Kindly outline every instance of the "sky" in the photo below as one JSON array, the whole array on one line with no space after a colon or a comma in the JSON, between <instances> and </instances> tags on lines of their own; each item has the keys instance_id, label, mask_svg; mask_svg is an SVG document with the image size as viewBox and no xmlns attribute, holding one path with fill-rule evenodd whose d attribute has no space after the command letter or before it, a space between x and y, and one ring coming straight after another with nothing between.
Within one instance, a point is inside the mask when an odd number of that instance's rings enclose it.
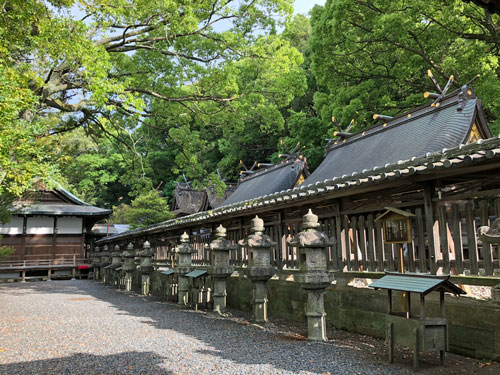
<instances>
[{"instance_id":1,"label":"sky","mask_svg":"<svg viewBox=\"0 0 500 375\"><path fill-rule=\"evenodd\" d=\"M307 15L310 10L315 6L313 5L324 5L326 1L327 0L295 0L294 5L294 14L298 14L299 13Z\"/></svg>"}]
</instances>

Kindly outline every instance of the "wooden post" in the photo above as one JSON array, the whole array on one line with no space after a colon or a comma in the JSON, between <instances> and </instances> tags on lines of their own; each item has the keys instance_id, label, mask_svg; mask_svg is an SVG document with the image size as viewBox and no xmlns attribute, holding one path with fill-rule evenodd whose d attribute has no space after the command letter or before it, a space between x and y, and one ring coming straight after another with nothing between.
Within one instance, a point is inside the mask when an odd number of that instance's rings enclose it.
<instances>
[{"instance_id":1,"label":"wooden post","mask_svg":"<svg viewBox=\"0 0 500 375\"><path fill-rule=\"evenodd\" d=\"M336 240L337 242L336 247L337 265L337 269L341 271L343 271L344 268L342 252L342 241L341 236L342 228L340 212L340 205L339 201L336 201L334 208L335 226Z\"/></svg>"},{"instance_id":2,"label":"wooden post","mask_svg":"<svg viewBox=\"0 0 500 375\"><path fill-rule=\"evenodd\" d=\"M423 320L424 320L426 316L425 307L425 297L422 292L420 295L420 319Z\"/></svg>"},{"instance_id":3,"label":"wooden post","mask_svg":"<svg viewBox=\"0 0 500 375\"><path fill-rule=\"evenodd\" d=\"M352 241L352 249L354 254L353 267L355 271L360 271L359 258L358 250L359 252L358 239L358 231L357 218L356 216L352 216L351 220L352 228L352 236L350 236Z\"/></svg>"},{"instance_id":4,"label":"wooden post","mask_svg":"<svg viewBox=\"0 0 500 375\"><path fill-rule=\"evenodd\" d=\"M401 273L405 273L404 262L403 245L399 243L397 244L398 252L398 264L399 272Z\"/></svg>"},{"instance_id":5,"label":"wooden post","mask_svg":"<svg viewBox=\"0 0 500 375\"><path fill-rule=\"evenodd\" d=\"M350 238L350 234L349 221L347 215L344 215L343 221L344 223L344 231L346 254L346 258L347 270L349 271L353 270L351 268L351 255Z\"/></svg>"},{"instance_id":6,"label":"wooden post","mask_svg":"<svg viewBox=\"0 0 500 375\"><path fill-rule=\"evenodd\" d=\"M434 193L434 185L430 183L426 183L424 187L424 212L426 227L427 237L428 241L429 255L430 259L429 260L430 270L432 274L436 274L437 269L436 258L435 246L434 241L434 212L433 207L432 200Z\"/></svg>"},{"instance_id":7,"label":"wooden post","mask_svg":"<svg viewBox=\"0 0 500 375\"><path fill-rule=\"evenodd\" d=\"M393 363L394 344L393 331L393 323L391 322L389 322L387 326L387 335L388 355L388 359L389 363Z\"/></svg>"},{"instance_id":8,"label":"wooden post","mask_svg":"<svg viewBox=\"0 0 500 375\"><path fill-rule=\"evenodd\" d=\"M494 267L493 265L491 244L485 241L483 241L482 245L482 249L483 257L485 265L485 271L486 275L493 275ZM488 202L484 200L479 201L480 213L480 222L481 226L490 226L489 219L489 211Z\"/></svg>"},{"instance_id":9,"label":"wooden post","mask_svg":"<svg viewBox=\"0 0 500 375\"><path fill-rule=\"evenodd\" d=\"M388 314L391 314L392 312L392 290L390 289L388 289Z\"/></svg>"},{"instance_id":10,"label":"wooden post","mask_svg":"<svg viewBox=\"0 0 500 375\"><path fill-rule=\"evenodd\" d=\"M26 272L24 268L21 273L22 278L21 282L26 282Z\"/></svg>"},{"instance_id":11,"label":"wooden post","mask_svg":"<svg viewBox=\"0 0 500 375\"><path fill-rule=\"evenodd\" d=\"M47 281L51 281L51 260L49 260L48 267L48 277Z\"/></svg>"},{"instance_id":12,"label":"wooden post","mask_svg":"<svg viewBox=\"0 0 500 375\"><path fill-rule=\"evenodd\" d=\"M373 214L369 214L367 217L367 221L368 241L368 270L370 271L374 271L376 270L375 263L375 250L374 241L375 243L374 234L374 219Z\"/></svg>"},{"instance_id":13,"label":"wooden post","mask_svg":"<svg viewBox=\"0 0 500 375\"><path fill-rule=\"evenodd\" d=\"M26 240L27 222L27 217L25 214L23 217L23 224L21 242L21 256L25 267L25 256Z\"/></svg>"},{"instance_id":14,"label":"wooden post","mask_svg":"<svg viewBox=\"0 0 500 375\"><path fill-rule=\"evenodd\" d=\"M421 273L427 273L427 265L425 249L425 241L424 226L422 212L421 208L417 208L415 211L417 219L416 218L417 228L418 254L419 262L419 269Z\"/></svg>"},{"instance_id":15,"label":"wooden post","mask_svg":"<svg viewBox=\"0 0 500 375\"><path fill-rule=\"evenodd\" d=\"M451 268L450 263L449 255L448 232L447 222L446 207L443 205L441 205L438 212L439 218L438 217L439 223L439 234L442 254L443 260L443 273L448 274Z\"/></svg>"},{"instance_id":16,"label":"wooden post","mask_svg":"<svg viewBox=\"0 0 500 375\"><path fill-rule=\"evenodd\" d=\"M444 318L446 317L445 310L444 292L442 289L440 292L440 307L441 317Z\"/></svg>"},{"instance_id":17,"label":"wooden post","mask_svg":"<svg viewBox=\"0 0 500 375\"><path fill-rule=\"evenodd\" d=\"M57 247L57 234L58 230L57 225L57 217L54 217L53 226L52 246L52 259L54 260L56 259Z\"/></svg>"},{"instance_id":18,"label":"wooden post","mask_svg":"<svg viewBox=\"0 0 500 375\"><path fill-rule=\"evenodd\" d=\"M476 232L475 223L474 206L474 202L467 202L465 206L466 208L466 221L467 233L468 245L470 264L470 271L472 275L477 275L479 271L478 258L477 247Z\"/></svg>"},{"instance_id":19,"label":"wooden post","mask_svg":"<svg viewBox=\"0 0 500 375\"><path fill-rule=\"evenodd\" d=\"M410 319L411 317L411 299L410 292L406 292L406 315L407 319Z\"/></svg>"},{"instance_id":20,"label":"wooden post","mask_svg":"<svg viewBox=\"0 0 500 375\"><path fill-rule=\"evenodd\" d=\"M460 212L458 204L452 204L452 217L451 222L453 234L453 241L455 253L455 258L456 270L458 274L462 274L464 269L463 264L463 255L462 234L461 225Z\"/></svg>"}]
</instances>

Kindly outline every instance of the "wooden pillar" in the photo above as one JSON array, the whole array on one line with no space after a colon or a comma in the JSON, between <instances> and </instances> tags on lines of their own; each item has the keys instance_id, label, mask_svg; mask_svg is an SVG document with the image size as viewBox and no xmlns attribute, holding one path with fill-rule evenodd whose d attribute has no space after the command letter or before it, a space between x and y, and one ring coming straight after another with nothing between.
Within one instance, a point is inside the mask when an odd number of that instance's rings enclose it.
<instances>
[{"instance_id":1,"label":"wooden pillar","mask_svg":"<svg viewBox=\"0 0 500 375\"><path fill-rule=\"evenodd\" d=\"M424 320L426 316L425 307L425 297L423 293L420 293L420 319L423 320Z\"/></svg>"},{"instance_id":2,"label":"wooden pillar","mask_svg":"<svg viewBox=\"0 0 500 375\"><path fill-rule=\"evenodd\" d=\"M440 307L441 317L444 318L446 317L445 311L444 294L444 290L441 290L440 293Z\"/></svg>"},{"instance_id":3,"label":"wooden pillar","mask_svg":"<svg viewBox=\"0 0 500 375\"><path fill-rule=\"evenodd\" d=\"M388 289L388 314L391 314L392 312L392 290Z\"/></svg>"},{"instance_id":4,"label":"wooden pillar","mask_svg":"<svg viewBox=\"0 0 500 375\"><path fill-rule=\"evenodd\" d=\"M283 269L284 262L283 261L283 240L282 242L283 236L283 231L282 214L283 213L279 212L278 213L278 214L277 237L273 239L277 242L278 246L277 251L279 255L279 260L278 267L279 269ZM241 235L239 239L242 239Z\"/></svg>"},{"instance_id":5,"label":"wooden pillar","mask_svg":"<svg viewBox=\"0 0 500 375\"><path fill-rule=\"evenodd\" d=\"M411 317L411 297L410 292L406 292L406 315L407 319L410 319Z\"/></svg>"},{"instance_id":6,"label":"wooden pillar","mask_svg":"<svg viewBox=\"0 0 500 375\"><path fill-rule=\"evenodd\" d=\"M21 242L21 257L23 261L24 263L25 261L25 250L26 246L25 244L26 240L27 222L27 217L25 214L23 217L23 224Z\"/></svg>"},{"instance_id":7,"label":"wooden pillar","mask_svg":"<svg viewBox=\"0 0 500 375\"><path fill-rule=\"evenodd\" d=\"M53 219L53 227L52 246L52 258L54 261L56 257L57 239L57 230L58 232L57 225L57 219L56 215Z\"/></svg>"},{"instance_id":8,"label":"wooden pillar","mask_svg":"<svg viewBox=\"0 0 500 375\"><path fill-rule=\"evenodd\" d=\"M436 274L437 269L436 258L436 253L434 241L434 213L432 199L434 195L434 184L427 182L424 187L424 210L426 229L428 242L429 254L429 260L430 270L432 274Z\"/></svg>"},{"instance_id":9,"label":"wooden pillar","mask_svg":"<svg viewBox=\"0 0 500 375\"><path fill-rule=\"evenodd\" d=\"M394 344L393 329L393 324L391 321L387 326L387 334L388 354L388 359L389 363L393 363Z\"/></svg>"},{"instance_id":10,"label":"wooden pillar","mask_svg":"<svg viewBox=\"0 0 500 375\"><path fill-rule=\"evenodd\" d=\"M82 220L82 232L80 246L80 258L86 258L86 243L85 239L87 231L86 226L85 228L83 217Z\"/></svg>"},{"instance_id":11,"label":"wooden pillar","mask_svg":"<svg viewBox=\"0 0 500 375\"><path fill-rule=\"evenodd\" d=\"M403 244L399 243L397 244L398 254L398 264L399 272L401 273L405 273L404 261Z\"/></svg>"}]
</instances>

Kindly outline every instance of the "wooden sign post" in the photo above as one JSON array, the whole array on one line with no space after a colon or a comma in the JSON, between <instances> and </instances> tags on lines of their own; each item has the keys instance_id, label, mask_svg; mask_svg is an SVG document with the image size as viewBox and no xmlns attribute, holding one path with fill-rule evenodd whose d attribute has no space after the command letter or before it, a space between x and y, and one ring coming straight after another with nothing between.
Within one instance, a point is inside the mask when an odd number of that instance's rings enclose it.
<instances>
[{"instance_id":1,"label":"wooden sign post","mask_svg":"<svg viewBox=\"0 0 500 375\"><path fill-rule=\"evenodd\" d=\"M400 273L405 273L404 263L403 244L412 242L412 230L410 217L415 216L414 214L395 208L389 207L385 207L387 211L376 218L376 221L380 221L383 223L384 241L387 244L396 244L398 249L398 268Z\"/></svg>"}]
</instances>

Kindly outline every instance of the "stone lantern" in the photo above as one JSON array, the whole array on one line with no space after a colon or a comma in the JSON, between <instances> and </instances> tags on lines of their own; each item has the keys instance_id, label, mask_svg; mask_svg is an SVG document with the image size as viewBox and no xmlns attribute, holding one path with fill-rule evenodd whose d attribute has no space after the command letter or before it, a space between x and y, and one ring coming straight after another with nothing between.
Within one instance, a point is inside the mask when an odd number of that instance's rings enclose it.
<instances>
[{"instance_id":1,"label":"stone lantern","mask_svg":"<svg viewBox=\"0 0 500 375\"><path fill-rule=\"evenodd\" d=\"M123 254L124 260L124 264L122 268L125 273L125 288L127 291L131 291L132 287L133 273L136 268L135 259L135 253L133 244L129 243L126 250Z\"/></svg>"},{"instance_id":2,"label":"stone lantern","mask_svg":"<svg viewBox=\"0 0 500 375\"><path fill-rule=\"evenodd\" d=\"M122 254L120 246L116 244L111 254L112 260L111 267L110 267L112 275L111 280L112 285L116 287L119 287L120 283L120 271L122 266L121 261L121 256Z\"/></svg>"},{"instance_id":3,"label":"stone lantern","mask_svg":"<svg viewBox=\"0 0 500 375\"><path fill-rule=\"evenodd\" d=\"M178 304L183 305L187 305L189 301L188 299L189 293L189 278L184 275L192 271L192 254L197 251L189 244L189 236L185 231L180 237L180 244L175 247L175 252L178 256L177 265L175 266L174 271L178 278Z\"/></svg>"},{"instance_id":4,"label":"stone lantern","mask_svg":"<svg viewBox=\"0 0 500 375\"><path fill-rule=\"evenodd\" d=\"M229 251L237 249L237 246L232 244L229 240L226 239L226 229L221 225L216 228L215 238L209 245L209 247L212 252L212 264L209 269L209 273L214 281L214 291L213 295L214 301L214 312L222 313L226 308L226 298L227 294L226 289L226 279L232 274L234 270L229 263Z\"/></svg>"},{"instance_id":5,"label":"stone lantern","mask_svg":"<svg viewBox=\"0 0 500 375\"><path fill-rule=\"evenodd\" d=\"M101 261L100 266L101 264L100 272L102 276L102 282L104 283L108 282L109 277L108 268L106 268L110 265L111 261L111 254L109 250L107 245L105 245L103 249Z\"/></svg>"},{"instance_id":6,"label":"stone lantern","mask_svg":"<svg viewBox=\"0 0 500 375\"><path fill-rule=\"evenodd\" d=\"M94 276L93 278L94 280L98 280L100 276L99 271L101 259L99 250L100 250L98 246L96 246L94 250L94 251L89 254L92 260L92 264Z\"/></svg>"},{"instance_id":7,"label":"stone lantern","mask_svg":"<svg viewBox=\"0 0 500 375\"><path fill-rule=\"evenodd\" d=\"M275 269L271 265L271 249L278 245L268 235L263 234L264 228L264 221L257 216L251 221L251 229L252 234L248 236L246 240L239 241L239 245L247 248L248 252L248 264L247 275L254 285L254 318L256 322L261 323L267 322L267 282L275 273Z\"/></svg>"},{"instance_id":8,"label":"stone lantern","mask_svg":"<svg viewBox=\"0 0 500 375\"><path fill-rule=\"evenodd\" d=\"M294 275L294 279L308 294L308 299L306 313L308 324L308 339L316 341L326 340L326 314L324 310L324 291L331 283L331 279L327 269L328 261L328 247L334 245L336 241L330 241L326 234L317 230L320 225L318 222L318 216L309 211L303 218L302 231L295 236L288 244L298 248L299 268L299 273Z\"/></svg>"},{"instance_id":9,"label":"stone lantern","mask_svg":"<svg viewBox=\"0 0 500 375\"><path fill-rule=\"evenodd\" d=\"M139 267L141 272L141 291L142 295L148 295L150 287L150 276L154 269L153 262L152 264L153 251L148 241L145 241L143 245L143 250L138 252L137 254L140 258L140 263Z\"/></svg>"}]
</instances>

